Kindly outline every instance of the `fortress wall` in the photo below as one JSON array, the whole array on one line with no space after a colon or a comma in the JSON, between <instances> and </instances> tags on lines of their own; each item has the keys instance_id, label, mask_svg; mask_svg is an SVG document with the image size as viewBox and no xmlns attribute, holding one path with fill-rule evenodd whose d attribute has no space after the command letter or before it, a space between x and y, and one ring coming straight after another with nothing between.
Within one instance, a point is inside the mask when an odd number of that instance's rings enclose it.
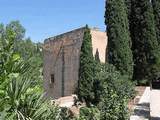
<instances>
[{"instance_id":1,"label":"fortress wall","mask_svg":"<svg viewBox=\"0 0 160 120\"><path fill-rule=\"evenodd\" d=\"M83 38L84 30L84 28L80 28L57 36L46 39L44 43L43 54L44 52L44 63L43 68L44 84L44 88L46 93L46 97L57 98L70 95L74 93L77 87L78 83L79 63L80 51ZM105 54L106 49L107 41L106 33L91 29L92 41L93 50L93 54L94 56L98 48L99 55L101 62L105 62ZM54 82L51 82L51 75L54 75Z\"/></svg>"},{"instance_id":2,"label":"fortress wall","mask_svg":"<svg viewBox=\"0 0 160 120\"><path fill-rule=\"evenodd\" d=\"M84 29L82 28L70 32L53 37L45 40L44 45L44 86L47 98L48 97L57 98L63 96L71 95L75 90L75 89L77 86L78 80L79 60L79 55L83 37ZM54 74L54 83L52 83L50 82L51 78L51 74Z\"/></svg>"}]
</instances>

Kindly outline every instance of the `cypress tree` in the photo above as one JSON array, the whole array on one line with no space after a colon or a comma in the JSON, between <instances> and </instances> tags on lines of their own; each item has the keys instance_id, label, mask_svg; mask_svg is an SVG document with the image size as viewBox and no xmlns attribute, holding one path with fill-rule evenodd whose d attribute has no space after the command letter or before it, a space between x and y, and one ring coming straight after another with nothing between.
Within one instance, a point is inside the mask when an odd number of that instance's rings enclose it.
<instances>
[{"instance_id":1,"label":"cypress tree","mask_svg":"<svg viewBox=\"0 0 160 120\"><path fill-rule=\"evenodd\" d=\"M127 8L127 11L128 19L130 19L131 11L131 0L125 0L125 4Z\"/></svg>"},{"instance_id":2,"label":"cypress tree","mask_svg":"<svg viewBox=\"0 0 160 120\"><path fill-rule=\"evenodd\" d=\"M132 43L131 45L131 40L129 30L129 26L127 13L126 9L127 10L124 0L106 0L106 6L105 19L105 23L107 27L108 43L108 57L109 63L113 64L123 75L126 75L130 78L132 78L133 70L133 57L131 49Z\"/></svg>"},{"instance_id":3,"label":"cypress tree","mask_svg":"<svg viewBox=\"0 0 160 120\"><path fill-rule=\"evenodd\" d=\"M160 0L152 0L152 3L154 12L155 20L156 29L157 39L160 46Z\"/></svg>"},{"instance_id":4,"label":"cypress tree","mask_svg":"<svg viewBox=\"0 0 160 120\"><path fill-rule=\"evenodd\" d=\"M145 42L142 36L141 35L142 31L141 33L141 28L144 27L142 23L141 25L141 21L143 21L143 18L141 16L141 6L139 1L137 0L132 0L131 18L130 21L130 30L132 42L132 47L134 63L134 70L133 79L138 81L137 82L139 83L139 79L140 80L144 79L144 75L145 77L147 63L145 54L144 50L145 52L144 46Z\"/></svg>"},{"instance_id":5,"label":"cypress tree","mask_svg":"<svg viewBox=\"0 0 160 120\"><path fill-rule=\"evenodd\" d=\"M92 51L92 42L91 37L90 30L86 24L86 28L85 28L83 40L81 48L80 57L80 61L79 76L78 93L79 98L82 102L83 100L85 101L88 106L93 99L94 99L93 84L94 83L93 78L93 67L94 59Z\"/></svg>"},{"instance_id":6,"label":"cypress tree","mask_svg":"<svg viewBox=\"0 0 160 120\"><path fill-rule=\"evenodd\" d=\"M130 31L131 28L132 21L131 16L132 4L132 0L125 0L125 4L127 8L128 21L129 25L129 33L131 30ZM131 35L130 36L131 38Z\"/></svg>"},{"instance_id":7,"label":"cypress tree","mask_svg":"<svg viewBox=\"0 0 160 120\"><path fill-rule=\"evenodd\" d=\"M93 66L93 72L94 76L93 81L93 86L94 98L92 104L96 105L97 106L101 99L102 85L102 80L99 75L102 70L102 67L103 63L101 63L99 55L99 52L97 48L95 55L95 58Z\"/></svg>"},{"instance_id":8,"label":"cypress tree","mask_svg":"<svg viewBox=\"0 0 160 120\"><path fill-rule=\"evenodd\" d=\"M135 63L134 70L134 79L139 81L137 82L139 83L140 81L138 80L143 80L154 79L154 74L157 74L158 70L158 57L159 55L158 44L156 36L155 26L154 21L153 10L151 4L152 3L148 0L132 0L132 7L131 16L132 22L130 30L131 30L132 46L133 53L134 59L134 65Z\"/></svg>"},{"instance_id":9,"label":"cypress tree","mask_svg":"<svg viewBox=\"0 0 160 120\"><path fill-rule=\"evenodd\" d=\"M95 61L99 62L100 64L99 52L97 48L95 55Z\"/></svg>"}]
</instances>

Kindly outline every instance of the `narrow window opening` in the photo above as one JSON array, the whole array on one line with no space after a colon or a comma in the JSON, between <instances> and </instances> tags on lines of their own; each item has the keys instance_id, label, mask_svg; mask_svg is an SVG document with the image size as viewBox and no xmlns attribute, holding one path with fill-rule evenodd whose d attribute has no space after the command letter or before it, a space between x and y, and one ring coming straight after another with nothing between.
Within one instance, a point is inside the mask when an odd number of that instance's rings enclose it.
<instances>
[{"instance_id":1,"label":"narrow window opening","mask_svg":"<svg viewBox=\"0 0 160 120\"><path fill-rule=\"evenodd\" d=\"M54 74L51 74L51 78L50 82L52 85L55 81Z\"/></svg>"}]
</instances>

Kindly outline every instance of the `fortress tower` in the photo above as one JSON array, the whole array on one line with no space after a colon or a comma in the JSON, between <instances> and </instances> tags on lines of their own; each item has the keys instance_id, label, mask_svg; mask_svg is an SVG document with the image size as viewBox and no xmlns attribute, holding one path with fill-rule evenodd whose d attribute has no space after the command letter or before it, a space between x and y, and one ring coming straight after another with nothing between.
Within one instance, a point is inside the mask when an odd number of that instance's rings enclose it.
<instances>
[{"instance_id":1,"label":"fortress tower","mask_svg":"<svg viewBox=\"0 0 160 120\"><path fill-rule=\"evenodd\" d=\"M44 88L46 93L46 97L57 98L74 94L75 91L77 87L78 81L79 62L81 46L83 40L83 36L85 28L83 27L57 36L49 38L44 41L43 54L44 52L44 64L43 68L44 84ZM105 32L102 32L95 28L91 30L93 53L94 57L97 52L98 52L100 61L104 63L105 61L106 51L107 41L107 37Z\"/></svg>"}]
</instances>

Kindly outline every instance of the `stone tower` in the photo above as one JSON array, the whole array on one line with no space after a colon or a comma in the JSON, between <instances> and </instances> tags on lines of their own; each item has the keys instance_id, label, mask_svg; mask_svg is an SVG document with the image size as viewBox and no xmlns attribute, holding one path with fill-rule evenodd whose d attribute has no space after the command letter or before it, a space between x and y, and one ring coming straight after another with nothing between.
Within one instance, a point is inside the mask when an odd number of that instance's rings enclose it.
<instances>
[{"instance_id":1,"label":"stone tower","mask_svg":"<svg viewBox=\"0 0 160 120\"><path fill-rule=\"evenodd\" d=\"M43 54L44 52L44 64L43 68L44 84L44 88L46 93L46 97L57 98L70 95L74 93L76 89L78 81L79 61L81 45L82 43L84 31L85 28L83 27L57 36L49 38L44 41ZM105 62L106 49L107 43L107 37L105 32L102 32L97 29L93 28L95 29L91 29L92 43L93 51L93 55L97 54L98 51L99 55L99 58L101 62Z\"/></svg>"}]
</instances>

